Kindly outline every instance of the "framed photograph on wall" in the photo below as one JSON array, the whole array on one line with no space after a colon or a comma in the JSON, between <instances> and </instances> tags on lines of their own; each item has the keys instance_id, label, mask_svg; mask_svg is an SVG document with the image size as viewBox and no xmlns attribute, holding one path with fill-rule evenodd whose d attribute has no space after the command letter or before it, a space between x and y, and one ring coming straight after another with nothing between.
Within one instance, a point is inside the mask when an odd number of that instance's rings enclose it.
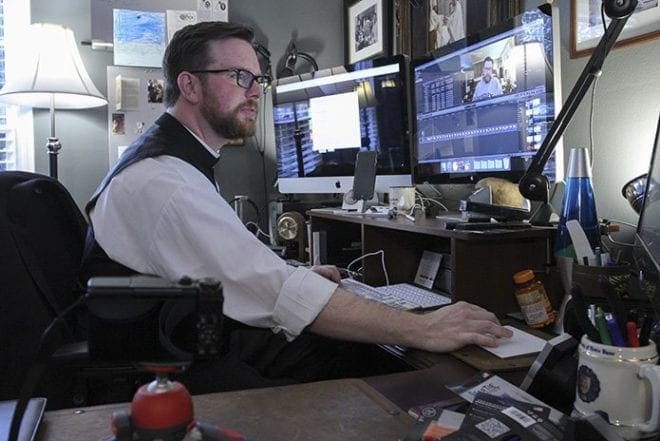
<instances>
[{"instance_id":1,"label":"framed photograph on wall","mask_svg":"<svg viewBox=\"0 0 660 441\"><path fill-rule=\"evenodd\" d=\"M590 55L593 49L598 43L604 32L601 16L601 1L591 0L571 0L571 17L570 50L571 58L575 58ZM639 0L636 10L628 20L614 47L623 46L660 37L660 6L658 0ZM609 25L610 20L606 16L606 24Z\"/></svg>"},{"instance_id":2,"label":"framed photograph on wall","mask_svg":"<svg viewBox=\"0 0 660 441\"><path fill-rule=\"evenodd\" d=\"M346 63L353 63L363 60L377 57L390 55L390 36L392 20L390 14L390 0L344 0L345 40Z\"/></svg>"},{"instance_id":3,"label":"framed photograph on wall","mask_svg":"<svg viewBox=\"0 0 660 441\"><path fill-rule=\"evenodd\" d=\"M465 38L467 25L466 4L466 0L430 0L430 4L428 8L428 50L433 51L454 42Z\"/></svg>"}]
</instances>

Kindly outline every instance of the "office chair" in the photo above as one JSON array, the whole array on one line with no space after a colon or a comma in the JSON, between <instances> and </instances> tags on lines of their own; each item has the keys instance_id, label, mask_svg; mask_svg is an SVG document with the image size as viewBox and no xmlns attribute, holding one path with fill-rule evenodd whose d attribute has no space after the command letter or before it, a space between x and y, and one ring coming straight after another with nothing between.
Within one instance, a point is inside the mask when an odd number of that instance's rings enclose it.
<instances>
[{"instance_id":1,"label":"office chair","mask_svg":"<svg viewBox=\"0 0 660 441\"><path fill-rule=\"evenodd\" d=\"M84 247L87 224L85 219L66 188L56 180L40 174L15 171L0 172L0 241L3 245L0 252L0 348L0 399L13 399L18 396L35 357L41 335L53 320L81 297L83 292L78 279ZM117 384L108 385L106 391L92 390L91 383L100 384L102 377L109 383L117 382L115 375L136 372L129 366L101 366L88 364L84 352L85 331L80 314L69 314L55 334L51 344L54 348L67 345L68 350L60 353L59 360L67 362L50 365L35 393L47 397L50 409L130 399L135 389L130 379L120 380L126 384L126 393L113 395Z\"/></svg>"}]
</instances>

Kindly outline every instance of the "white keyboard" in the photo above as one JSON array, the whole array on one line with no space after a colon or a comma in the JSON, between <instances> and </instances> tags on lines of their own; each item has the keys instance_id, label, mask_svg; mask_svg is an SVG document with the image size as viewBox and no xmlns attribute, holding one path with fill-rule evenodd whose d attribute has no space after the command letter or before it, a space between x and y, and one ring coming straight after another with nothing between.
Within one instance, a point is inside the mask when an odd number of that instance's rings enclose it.
<instances>
[{"instance_id":1,"label":"white keyboard","mask_svg":"<svg viewBox=\"0 0 660 441\"><path fill-rule=\"evenodd\" d=\"M451 303L450 298L416 286L408 283L403 283L380 287L372 287L361 282L351 279L342 279L340 286L345 289L363 297L369 299L383 303L398 309L410 309L425 308L441 306Z\"/></svg>"}]
</instances>

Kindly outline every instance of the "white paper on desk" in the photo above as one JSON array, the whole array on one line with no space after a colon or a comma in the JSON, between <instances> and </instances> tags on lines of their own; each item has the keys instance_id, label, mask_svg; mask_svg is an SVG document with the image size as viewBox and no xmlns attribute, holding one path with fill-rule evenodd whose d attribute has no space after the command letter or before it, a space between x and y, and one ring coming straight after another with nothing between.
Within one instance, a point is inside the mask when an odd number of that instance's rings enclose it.
<instances>
[{"instance_id":1,"label":"white paper on desk","mask_svg":"<svg viewBox=\"0 0 660 441\"><path fill-rule=\"evenodd\" d=\"M546 341L540 338L520 330L512 326L504 326L513 332L513 336L509 339L500 339L499 346L495 348L485 347L482 348L501 358L506 358L533 353L536 353L541 351L545 345Z\"/></svg>"}]
</instances>

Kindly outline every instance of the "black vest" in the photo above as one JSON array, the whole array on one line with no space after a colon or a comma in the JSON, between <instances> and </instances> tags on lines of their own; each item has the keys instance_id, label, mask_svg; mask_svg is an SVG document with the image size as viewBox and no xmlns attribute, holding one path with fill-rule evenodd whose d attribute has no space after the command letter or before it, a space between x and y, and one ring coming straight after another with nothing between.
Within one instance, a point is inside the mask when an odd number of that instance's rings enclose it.
<instances>
[{"instance_id":1,"label":"black vest","mask_svg":"<svg viewBox=\"0 0 660 441\"><path fill-rule=\"evenodd\" d=\"M115 176L130 165L147 158L163 155L174 156L192 165L209 179L210 183L215 186L214 172L213 168L217 160L184 126L168 113L164 113L147 132L131 144L111 170L105 177L85 207L87 217L96 204L99 196ZM136 272L110 259L94 238L93 229L91 223L88 228L81 277L85 285L89 277L101 275L112 276L133 274Z\"/></svg>"}]
</instances>

